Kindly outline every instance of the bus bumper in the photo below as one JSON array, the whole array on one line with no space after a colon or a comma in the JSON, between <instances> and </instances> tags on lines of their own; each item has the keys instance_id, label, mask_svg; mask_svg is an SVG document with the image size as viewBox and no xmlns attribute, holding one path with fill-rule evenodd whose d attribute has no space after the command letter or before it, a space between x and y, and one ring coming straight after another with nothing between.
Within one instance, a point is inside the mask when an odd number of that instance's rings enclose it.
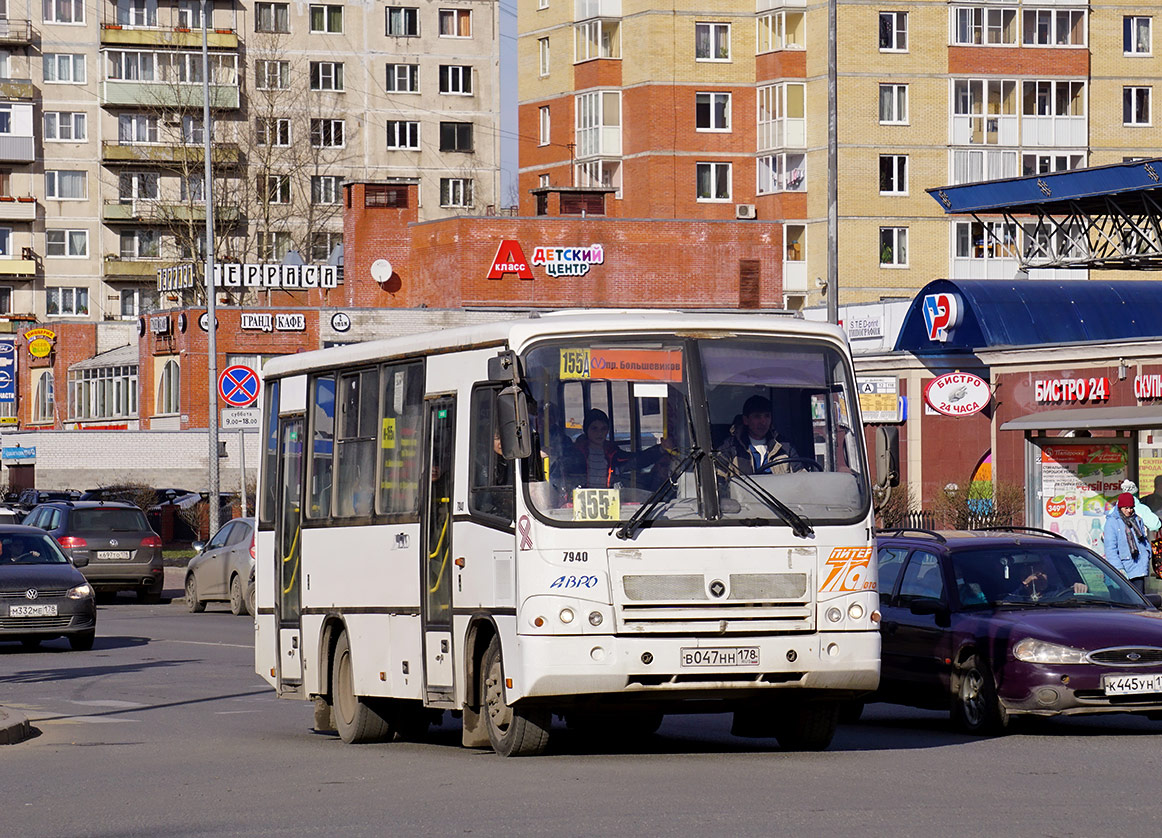
<instances>
[{"instance_id":1,"label":"bus bumper","mask_svg":"<svg viewBox=\"0 0 1162 838\"><path fill-rule=\"evenodd\" d=\"M771 689L795 689L865 691L877 688L880 669L880 634L876 631L822 633L802 636L697 638L660 636L518 636L518 665L510 665L511 656L506 656L506 676L512 679L508 699L605 694L654 693L678 700L684 698L740 697Z\"/></svg>"}]
</instances>

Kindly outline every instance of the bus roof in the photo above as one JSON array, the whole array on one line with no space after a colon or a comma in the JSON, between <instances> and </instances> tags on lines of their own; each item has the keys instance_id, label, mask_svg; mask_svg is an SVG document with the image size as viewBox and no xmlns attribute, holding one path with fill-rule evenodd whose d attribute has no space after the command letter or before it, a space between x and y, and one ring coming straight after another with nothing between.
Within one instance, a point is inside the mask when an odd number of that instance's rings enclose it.
<instances>
[{"instance_id":1,"label":"bus roof","mask_svg":"<svg viewBox=\"0 0 1162 838\"><path fill-rule=\"evenodd\" d=\"M741 331L828 338L846 344L845 334L838 326L791 317L786 314L734 313L695 313L672 310L646 309L573 310L534 313L525 317L363 342L271 358L262 366L263 378L274 378L329 368L355 366L395 357L417 356L492 346L507 346L519 350L532 339L556 335L603 333L607 334L653 332L666 333L700 331L728 332Z\"/></svg>"}]
</instances>

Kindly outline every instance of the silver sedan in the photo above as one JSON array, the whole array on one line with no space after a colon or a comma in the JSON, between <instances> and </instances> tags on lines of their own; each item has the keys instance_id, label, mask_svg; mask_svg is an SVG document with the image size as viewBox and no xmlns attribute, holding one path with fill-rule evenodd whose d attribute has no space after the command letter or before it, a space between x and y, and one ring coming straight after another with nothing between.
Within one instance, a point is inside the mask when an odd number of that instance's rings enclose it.
<instances>
[{"instance_id":1,"label":"silver sedan","mask_svg":"<svg viewBox=\"0 0 1162 838\"><path fill-rule=\"evenodd\" d=\"M255 518L236 518L224 524L206 543L194 542L195 555L188 564L185 579L185 601L189 612L202 612L210 601L229 602L231 613L238 615L254 613L253 589L250 584L255 558Z\"/></svg>"}]
</instances>

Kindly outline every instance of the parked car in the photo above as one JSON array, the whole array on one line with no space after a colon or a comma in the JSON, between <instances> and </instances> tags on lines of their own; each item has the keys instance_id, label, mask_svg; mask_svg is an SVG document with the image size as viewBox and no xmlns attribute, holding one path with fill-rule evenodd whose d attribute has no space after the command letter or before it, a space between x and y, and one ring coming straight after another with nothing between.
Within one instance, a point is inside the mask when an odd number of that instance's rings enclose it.
<instances>
[{"instance_id":1,"label":"parked car","mask_svg":"<svg viewBox=\"0 0 1162 838\"><path fill-rule=\"evenodd\" d=\"M968 733L1000 733L1013 717L1129 712L1162 718L1162 613L1100 556L1053 533L1013 527L1004 530L940 532L902 529L878 533L877 543L882 619L882 670L879 690L870 699L950 711L955 722Z\"/></svg>"},{"instance_id":2,"label":"parked car","mask_svg":"<svg viewBox=\"0 0 1162 838\"><path fill-rule=\"evenodd\" d=\"M0 640L19 641L31 649L47 639L66 637L74 650L82 651L92 649L96 627L96 612L93 588L51 537L41 530L18 525L0 525Z\"/></svg>"},{"instance_id":3,"label":"parked car","mask_svg":"<svg viewBox=\"0 0 1162 838\"><path fill-rule=\"evenodd\" d=\"M255 519L247 517L227 521L206 543L194 542L192 546L197 554L189 561L185 578L185 600L189 612L203 612L208 601L229 601L231 612L236 615L253 614L253 571L255 559Z\"/></svg>"},{"instance_id":4,"label":"parked car","mask_svg":"<svg viewBox=\"0 0 1162 838\"><path fill-rule=\"evenodd\" d=\"M134 590L142 602L160 602L164 582L161 538L148 525L145 514L139 507L129 503L96 501L54 501L39 505L29 514L24 523L48 531L77 565L84 567L84 575L98 592L114 592L122 590Z\"/></svg>"},{"instance_id":5,"label":"parked car","mask_svg":"<svg viewBox=\"0 0 1162 838\"><path fill-rule=\"evenodd\" d=\"M49 490L25 489L20 492L15 502L16 507L26 512L31 510L39 504L59 500L65 501L79 499L81 493L74 490Z\"/></svg>"}]
</instances>

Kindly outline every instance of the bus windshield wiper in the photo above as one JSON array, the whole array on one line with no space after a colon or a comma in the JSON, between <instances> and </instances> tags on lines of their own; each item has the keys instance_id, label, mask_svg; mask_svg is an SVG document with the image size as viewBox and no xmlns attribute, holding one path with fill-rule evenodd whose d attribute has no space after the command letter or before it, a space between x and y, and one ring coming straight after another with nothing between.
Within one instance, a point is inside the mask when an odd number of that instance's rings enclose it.
<instances>
[{"instance_id":1,"label":"bus windshield wiper","mask_svg":"<svg viewBox=\"0 0 1162 838\"><path fill-rule=\"evenodd\" d=\"M814 535L814 530L807 518L798 514L758 483L753 477L742 472L726 455L718 451L711 451L711 456L714 462L749 489L753 495L765 504L791 526L793 533L802 539Z\"/></svg>"},{"instance_id":2,"label":"bus windshield wiper","mask_svg":"<svg viewBox=\"0 0 1162 838\"><path fill-rule=\"evenodd\" d=\"M669 489L677 489L677 477L683 473L691 465L697 462L705 453L696 444L671 471L664 481L654 490L633 515L618 528L612 532L620 539L625 540L631 538L641 527L669 493Z\"/></svg>"}]
</instances>

